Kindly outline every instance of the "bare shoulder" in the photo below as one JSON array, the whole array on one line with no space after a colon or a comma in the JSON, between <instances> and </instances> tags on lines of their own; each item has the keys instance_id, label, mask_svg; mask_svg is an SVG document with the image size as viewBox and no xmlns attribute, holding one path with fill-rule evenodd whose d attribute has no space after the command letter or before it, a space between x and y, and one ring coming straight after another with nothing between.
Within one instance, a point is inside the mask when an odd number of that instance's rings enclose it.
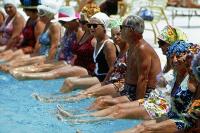
<instances>
[{"instance_id":1,"label":"bare shoulder","mask_svg":"<svg viewBox=\"0 0 200 133\"><path fill-rule=\"evenodd\" d=\"M105 48L107 49L111 49L115 48L114 45L114 43L110 40L108 40L105 44Z\"/></svg>"},{"instance_id":2,"label":"bare shoulder","mask_svg":"<svg viewBox=\"0 0 200 133\"><path fill-rule=\"evenodd\" d=\"M57 23L52 23L50 27L50 30L54 32L60 31L60 25Z\"/></svg>"},{"instance_id":3,"label":"bare shoulder","mask_svg":"<svg viewBox=\"0 0 200 133\"><path fill-rule=\"evenodd\" d=\"M20 21L21 22L25 22L25 20L23 16L21 14L17 13L14 19L15 23L16 21L19 22Z\"/></svg>"},{"instance_id":4,"label":"bare shoulder","mask_svg":"<svg viewBox=\"0 0 200 133\"><path fill-rule=\"evenodd\" d=\"M150 50L149 44L145 42L146 43L141 43L141 45L137 48L136 52L139 53L147 54Z\"/></svg>"},{"instance_id":5,"label":"bare shoulder","mask_svg":"<svg viewBox=\"0 0 200 133\"><path fill-rule=\"evenodd\" d=\"M60 28L60 25L57 23L52 23L50 28Z\"/></svg>"},{"instance_id":6,"label":"bare shoulder","mask_svg":"<svg viewBox=\"0 0 200 133\"><path fill-rule=\"evenodd\" d=\"M91 44L94 48L95 47L97 42L96 38L94 38L91 40Z\"/></svg>"},{"instance_id":7,"label":"bare shoulder","mask_svg":"<svg viewBox=\"0 0 200 133\"><path fill-rule=\"evenodd\" d=\"M153 48L148 42L144 41L144 43L142 43L138 49L139 52L145 52L146 54L151 53L156 51L153 49Z\"/></svg>"},{"instance_id":8,"label":"bare shoulder","mask_svg":"<svg viewBox=\"0 0 200 133\"><path fill-rule=\"evenodd\" d=\"M42 28L43 29L45 25L42 21L38 20L35 26L36 29L38 29Z\"/></svg>"}]
</instances>

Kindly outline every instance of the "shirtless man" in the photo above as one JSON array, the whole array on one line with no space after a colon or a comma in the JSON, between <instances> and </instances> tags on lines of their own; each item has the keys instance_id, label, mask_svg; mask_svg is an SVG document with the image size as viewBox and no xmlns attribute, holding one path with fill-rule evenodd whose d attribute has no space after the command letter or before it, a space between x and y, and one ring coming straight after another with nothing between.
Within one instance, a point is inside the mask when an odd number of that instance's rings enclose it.
<instances>
[{"instance_id":1,"label":"shirtless man","mask_svg":"<svg viewBox=\"0 0 200 133\"><path fill-rule=\"evenodd\" d=\"M148 95L151 91L151 90L155 88L156 84L156 77L161 71L161 66L160 61L158 56L154 50L150 45L150 44L143 39L144 23L143 19L137 16L129 15L123 22L123 23L120 28L121 28L121 33L123 40L124 40L129 44L128 59L127 71L125 79L125 84L123 88L123 90L119 90L119 92L121 96L116 98L106 97L101 98L97 99L96 103L92 104L95 106L95 104L100 104L97 102L103 103L104 106L120 103L132 101L146 97L148 97ZM90 108L93 109L93 107Z\"/></svg>"}]
</instances>

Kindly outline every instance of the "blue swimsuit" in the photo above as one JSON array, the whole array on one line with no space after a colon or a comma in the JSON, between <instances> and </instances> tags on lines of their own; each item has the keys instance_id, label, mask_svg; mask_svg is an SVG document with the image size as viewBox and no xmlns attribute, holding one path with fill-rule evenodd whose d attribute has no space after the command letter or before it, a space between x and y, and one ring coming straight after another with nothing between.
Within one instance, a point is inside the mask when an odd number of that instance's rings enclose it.
<instances>
[{"instance_id":1,"label":"blue swimsuit","mask_svg":"<svg viewBox=\"0 0 200 133\"><path fill-rule=\"evenodd\" d=\"M41 34L39 38L39 43L41 44L40 51L40 55L44 55L48 56L49 51L50 47L51 44L50 39L48 32L45 32Z\"/></svg>"}]
</instances>

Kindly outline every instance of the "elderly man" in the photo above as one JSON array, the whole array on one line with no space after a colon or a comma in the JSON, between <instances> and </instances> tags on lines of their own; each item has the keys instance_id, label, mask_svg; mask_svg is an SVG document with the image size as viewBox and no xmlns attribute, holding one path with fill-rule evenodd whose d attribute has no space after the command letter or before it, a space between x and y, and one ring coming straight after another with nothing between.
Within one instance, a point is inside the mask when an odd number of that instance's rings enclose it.
<instances>
[{"instance_id":1,"label":"elderly man","mask_svg":"<svg viewBox=\"0 0 200 133\"><path fill-rule=\"evenodd\" d=\"M138 99L147 98L150 92L156 87L156 83L157 83L156 77L161 71L161 66L160 61L158 56L154 50L150 45L150 44L143 39L144 26L144 22L143 19L138 16L129 15L123 22L123 23L120 28L121 28L121 34L123 39L129 44L128 59L127 71L125 79L125 83L124 87L120 90L119 91L120 97L114 98L108 97L110 96L102 97L98 98L94 104L89 108L92 109L97 109L104 108L107 106L113 105L118 103L122 103L136 100Z\"/></svg>"},{"instance_id":2,"label":"elderly man","mask_svg":"<svg viewBox=\"0 0 200 133\"><path fill-rule=\"evenodd\" d=\"M143 39L144 23L143 19L137 16L128 16L124 21L122 26L121 24L121 30L122 38L128 42L130 47L129 46L128 57L128 61L127 72L125 80L125 84L124 89L119 93L123 96L127 96L131 101L133 100L140 99L146 97L148 97L149 92L156 87L156 77L161 71L161 66L160 61L158 56L154 50L150 45L150 44Z\"/></svg>"}]
</instances>

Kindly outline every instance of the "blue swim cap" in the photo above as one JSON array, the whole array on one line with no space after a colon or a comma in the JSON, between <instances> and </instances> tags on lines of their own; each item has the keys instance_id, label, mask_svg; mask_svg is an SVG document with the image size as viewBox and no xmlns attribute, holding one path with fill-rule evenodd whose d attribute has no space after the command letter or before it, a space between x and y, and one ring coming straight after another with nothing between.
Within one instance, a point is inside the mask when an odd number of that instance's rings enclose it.
<instances>
[{"instance_id":1,"label":"blue swim cap","mask_svg":"<svg viewBox=\"0 0 200 133\"><path fill-rule=\"evenodd\" d=\"M167 57L170 57L175 54L176 55L180 55L181 53L185 53L191 51L189 50L190 48L193 44L192 43L188 43L184 41L177 41L174 43L169 47L168 48L167 53Z\"/></svg>"}]
</instances>

